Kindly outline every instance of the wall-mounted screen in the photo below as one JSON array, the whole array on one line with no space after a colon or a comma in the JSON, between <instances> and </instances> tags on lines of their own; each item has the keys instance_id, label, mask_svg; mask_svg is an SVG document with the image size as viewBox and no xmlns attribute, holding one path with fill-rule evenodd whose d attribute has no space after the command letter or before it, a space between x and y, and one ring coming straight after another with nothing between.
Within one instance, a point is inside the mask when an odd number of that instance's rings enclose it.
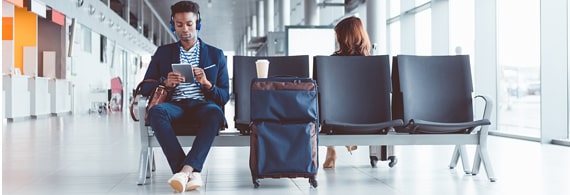
<instances>
[{"instance_id":1,"label":"wall-mounted screen","mask_svg":"<svg viewBox=\"0 0 570 195\"><path fill-rule=\"evenodd\" d=\"M335 34L334 30L332 26L286 26L287 51L286 55L308 55L312 56L319 55L331 55L335 51L336 45Z\"/></svg>"}]
</instances>

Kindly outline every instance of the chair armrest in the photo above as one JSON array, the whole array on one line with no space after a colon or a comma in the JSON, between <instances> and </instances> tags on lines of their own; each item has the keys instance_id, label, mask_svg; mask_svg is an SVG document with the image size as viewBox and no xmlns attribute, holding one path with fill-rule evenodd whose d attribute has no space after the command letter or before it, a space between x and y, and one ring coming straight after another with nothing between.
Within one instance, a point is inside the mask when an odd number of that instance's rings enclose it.
<instances>
[{"instance_id":1,"label":"chair armrest","mask_svg":"<svg viewBox=\"0 0 570 195\"><path fill-rule=\"evenodd\" d=\"M490 120L490 116L493 109L493 102L491 98L485 95L478 95L473 98L482 98L485 103L484 110L483 114L482 119L485 119Z\"/></svg>"},{"instance_id":2,"label":"chair armrest","mask_svg":"<svg viewBox=\"0 0 570 195\"><path fill-rule=\"evenodd\" d=\"M139 100L137 104L139 110L139 114L141 114L140 110L145 111L145 112L141 112L143 113L147 112L146 111L146 107L148 102L148 97L142 96L139 98Z\"/></svg>"},{"instance_id":3,"label":"chair armrest","mask_svg":"<svg viewBox=\"0 0 570 195\"><path fill-rule=\"evenodd\" d=\"M137 106L138 108L138 113L140 120L139 119L139 124L141 131L141 133L143 136L150 137L154 136L154 131L146 123L145 117L146 115L146 108L148 101L148 97L142 96L139 99Z\"/></svg>"},{"instance_id":4,"label":"chair armrest","mask_svg":"<svg viewBox=\"0 0 570 195\"><path fill-rule=\"evenodd\" d=\"M407 127L410 128L412 133L471 133L477 127L481 127L481 131L486 134L488 130L487 128L490 124L490 115L492 111L493 106L493 102L488 96L482 95L478 95L473 98L481 98L485 103L482 119L473 121L466 122L452 123L444 123L440 122L428 121L417 119L411 119Z\"/></svg>"},{"instance_id":5,"label":"chair armrest","mask_svg":"<svg viewBox=\"0 0 570 195\"><path fill-rule=\"evenodd\" d=\"M493 104L494 105L492 100L489 96L483 95L477 95L473 98L481 98L485 103L482 119L485 119L490 121L490 116L492 112L493 108ZM480 127L479 133L486 136L488 133L488 131L489 125L485 125Z\"/></svg>"},{"instance_id":6,"label":"chair armrest","mask_svg":"<svg viewBox=\"0 0 570 195\"><path fill-rule=\"evenodd\" d=\"M343 122L331 121L323 121L323 126L322 128L326 134L376 134L380 133L383 134L387 133L389 127L393 127L402 126L403 122L400 118L395 120L387 121L378 123L370 124L347 123Z\"/></svg>"},{"instance_id":7,"label":"chair armrest","mask_svg":"<svg viewBox=\"0 0 570 195\"><path fill-rule=\"evenodd\" d=\"M437 122L420 120L416 119L411 119L409 125L413 128L412 133L436 133L434 134L441 133L470 133L470 131L463 131L466 130L471 130L479 126L489 125L491 124L489 120L485 119L474 121L467 122L451 123Z\"/></svg>"}]
</instances>

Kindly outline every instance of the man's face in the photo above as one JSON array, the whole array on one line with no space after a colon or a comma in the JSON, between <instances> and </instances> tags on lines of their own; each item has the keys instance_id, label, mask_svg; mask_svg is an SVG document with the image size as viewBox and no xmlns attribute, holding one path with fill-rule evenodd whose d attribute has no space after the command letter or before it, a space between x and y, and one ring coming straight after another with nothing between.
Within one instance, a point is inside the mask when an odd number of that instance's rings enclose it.
<instances>
[{"instance_id":1,"label":"man's face","mask_svg":"<svg viewBox=\"0 0 570 195\"><path fill-rule=\"evenodd\" d=\"M197 32L196 27L198 18L196 14L192 12L183 12L181 13L177 13L173 16L173 20L176 33L180 41L187 42L191 42L196 41L197 37Z\"/></svg>"}]
</instances>

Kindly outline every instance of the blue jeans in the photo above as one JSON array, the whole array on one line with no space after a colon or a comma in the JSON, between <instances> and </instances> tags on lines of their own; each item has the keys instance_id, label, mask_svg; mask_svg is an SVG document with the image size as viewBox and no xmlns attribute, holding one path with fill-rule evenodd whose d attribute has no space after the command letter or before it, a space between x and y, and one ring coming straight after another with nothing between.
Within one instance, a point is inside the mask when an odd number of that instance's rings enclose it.
<instances>
[{"instance_id":1,"label":"blue jeans","mask_svg":"<svg viewBox=\"0 0 570 195\"><path fill-rule=\"evenodd\" d=\"M155 135L169 163L171 169L173 173L179 172L184 165L189 165L194 168L194 171L200 172L211 147L214 139L221 127L224 120L224 114L220 106L202 100L189 99L178 102L166 102L153 106L149 111L149 119L150 125L155 132ZM188 155L185 154L177 138L174 130L172 126L172 121L177 121L177 123L181 123L189 124L189 122L196 122L199 127L194 141Z\"/></svg>"}]
</instances>

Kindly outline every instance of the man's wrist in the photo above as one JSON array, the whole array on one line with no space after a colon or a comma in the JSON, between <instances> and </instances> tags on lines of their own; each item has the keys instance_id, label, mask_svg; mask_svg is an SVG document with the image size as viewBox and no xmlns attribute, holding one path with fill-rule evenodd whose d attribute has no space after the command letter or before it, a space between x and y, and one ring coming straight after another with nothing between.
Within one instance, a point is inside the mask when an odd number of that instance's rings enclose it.
<instances>
[{"instance_id":1,"label":"man's wrist","mask_svg":"<svg viewBox=\"0 0 570 195\"><path fill-rule=\"evenodd\" d=\"M208 81L207 83L203 84L204 89L209 90L211 90L213 87L212 83Z\"/></svg>"},{"instance_id":2,"label":"man's wrist","mask_svg":"<svg viewBox=\"0 0 570 195\"><path fill-rule=\"evenodd\" d=\"M159 84L161 84L165 86L166 86L167 82L166 84L167 79L164 77L160 77L159 82Z\"/></svg>"},{"instance_id":3,"label":"man's wrist","mask_svg":"<svg viewBox=\"0 0 570 195\"><path fill-rule=\"evenodd\" d=\"M160 84L166 87L170 87L172 86L168 84L168 80L165 80Z\"/></svg>"}]
</instances>

